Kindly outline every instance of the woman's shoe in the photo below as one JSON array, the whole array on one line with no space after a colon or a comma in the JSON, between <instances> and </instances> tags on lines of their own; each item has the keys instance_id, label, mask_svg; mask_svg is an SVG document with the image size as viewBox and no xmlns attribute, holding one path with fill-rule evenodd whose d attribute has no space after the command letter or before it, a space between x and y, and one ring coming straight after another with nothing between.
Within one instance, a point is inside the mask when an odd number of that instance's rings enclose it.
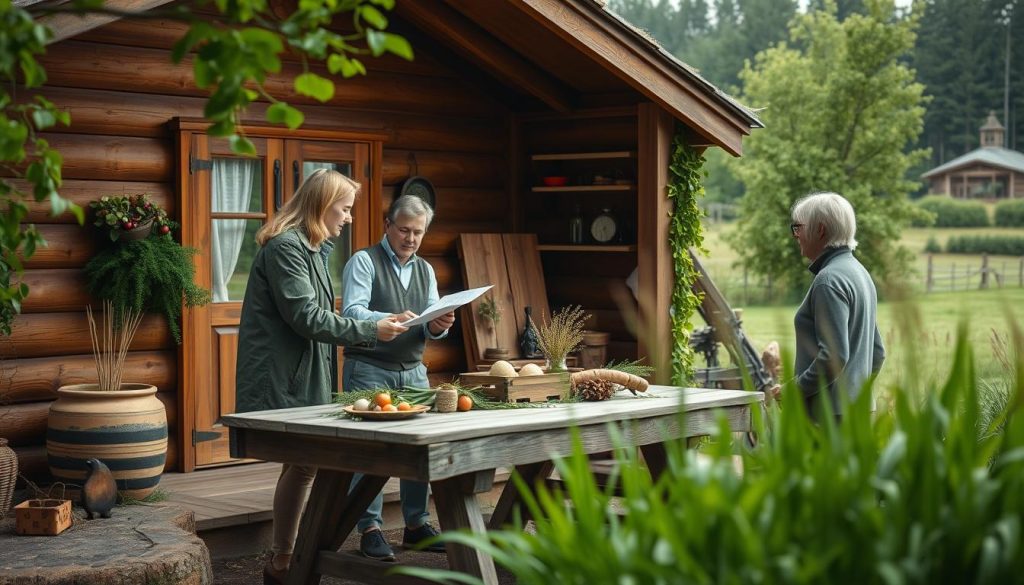
<instances>
[{"instance_id":1,"label":"woman's shoe","mask_svg":"<svg viewBox=\"0 0 1024 585\"><path fill-rule=\"evenodd\" d=\"M264 585L283 585L286 579L288 569L276 569L273 565L271 561L268 561L263 570L263 579Z\"/></svg>"}]
</instances>

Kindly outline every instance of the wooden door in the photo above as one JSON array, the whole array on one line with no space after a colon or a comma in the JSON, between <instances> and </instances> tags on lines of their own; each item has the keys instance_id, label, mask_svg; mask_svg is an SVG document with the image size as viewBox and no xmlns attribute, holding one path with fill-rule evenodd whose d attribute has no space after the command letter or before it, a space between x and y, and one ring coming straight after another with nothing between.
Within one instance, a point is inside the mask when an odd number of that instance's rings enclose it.
<instances>
[{"instance_id":1,"label":"wooden door","mask_svg":"<svg viewBox=\"0 0 1024 585\"><path fill-rule=\"evenodd\" d=\"M231 462L227 429L219 423L220 416L235 412L235 374L238 328L249 271L258 249L254 235L292 195L305 176L319 168L334 168L368 185L370 143L249 137L257 147L257 158L242 158L231 153L226 142L193 132L188 138L191 172L182 196L182 244L198 248L196 282L211 291L213 299L209 305L184 312L182 358L183 406L191 411L184 422L184 438L193 457L183 457L185 470ZM340 297L341 270L352 251L368 245L371 197L362 196L356 201L356 229L347 228L337 243L330 259L336 297ZM365 189L376 194L377 189Z\"/></svg>"}]
</instances>

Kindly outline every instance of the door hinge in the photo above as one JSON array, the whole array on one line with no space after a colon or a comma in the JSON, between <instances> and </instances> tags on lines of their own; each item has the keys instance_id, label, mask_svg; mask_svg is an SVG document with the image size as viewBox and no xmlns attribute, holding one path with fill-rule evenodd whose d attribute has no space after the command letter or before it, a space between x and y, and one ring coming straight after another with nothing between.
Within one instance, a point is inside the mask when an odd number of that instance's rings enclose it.
<instances>
[{"instance_id":1,"label":"door hinge","mask_svg":"<svg viewBox=\"0 0 1024 585\"><path fill-rule=\"evenodd\" d=\"M213 160L196 159L190 152L189 159L189 170L190 174L194 174L196 171L205 170L213 170Z\"/></svg>"},{"instance_id":2,"label":"door hinge","mask_svg":"<svg viewBox=\"0 0 1024 585\"><path fill-rule=\"evenodd\" d=\"M221 438L221 433L216 431L206 431L192 430L192 444L195 445L201 442L213 441Z\"/></svg>"}]
</instances>

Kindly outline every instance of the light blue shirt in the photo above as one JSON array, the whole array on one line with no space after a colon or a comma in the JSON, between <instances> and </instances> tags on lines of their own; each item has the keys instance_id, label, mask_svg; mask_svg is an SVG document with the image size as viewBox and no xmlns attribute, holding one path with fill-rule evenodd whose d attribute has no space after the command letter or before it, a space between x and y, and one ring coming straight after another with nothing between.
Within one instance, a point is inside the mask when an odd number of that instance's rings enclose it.
<instances>
[{"instance_id":1,"label":"light blue shirt","mask_svg":"<svg viewBox=\"0 0 1024 585\"><path fill-rule=\"evenodd\" d=\"M376 276L373 262L366 250L360 250L354 254L346 264L343 273L343 303L342 316L351 318L376 321L388 317L390 313L368 310L372 290L371 286ZM439 295L435 273L431 265L414 254L403 266L385 236L381 243L390 261L391 267L406 290L411 282L414 263L421 262L425 264L428 277L428 293L427 306L435 304L439 299ZM422 325L428 339L442 339L448 334L447 329L439 335L432 334L427 323ZM418 313L427 307L421 307L413 311Z\"/></svg>"}]
</instances>

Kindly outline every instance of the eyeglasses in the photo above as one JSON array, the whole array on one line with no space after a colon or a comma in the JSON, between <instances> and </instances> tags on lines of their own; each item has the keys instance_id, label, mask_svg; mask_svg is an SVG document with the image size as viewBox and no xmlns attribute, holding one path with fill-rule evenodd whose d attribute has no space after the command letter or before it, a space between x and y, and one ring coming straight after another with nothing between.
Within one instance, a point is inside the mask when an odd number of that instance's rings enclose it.
<instances>
[{"instance_id":1,"label":"eyeglasses","mask_svg":"<svg viewBox=\"0 0 1024 585\"><path fill-rule=\"evenodd\" d=\"M798 231L800 227L804 226L804 224L800 223L793 223L791 224L790 225L790 229L793 236L797 236L798 235Z\"/></svg>"}]
</instances>

